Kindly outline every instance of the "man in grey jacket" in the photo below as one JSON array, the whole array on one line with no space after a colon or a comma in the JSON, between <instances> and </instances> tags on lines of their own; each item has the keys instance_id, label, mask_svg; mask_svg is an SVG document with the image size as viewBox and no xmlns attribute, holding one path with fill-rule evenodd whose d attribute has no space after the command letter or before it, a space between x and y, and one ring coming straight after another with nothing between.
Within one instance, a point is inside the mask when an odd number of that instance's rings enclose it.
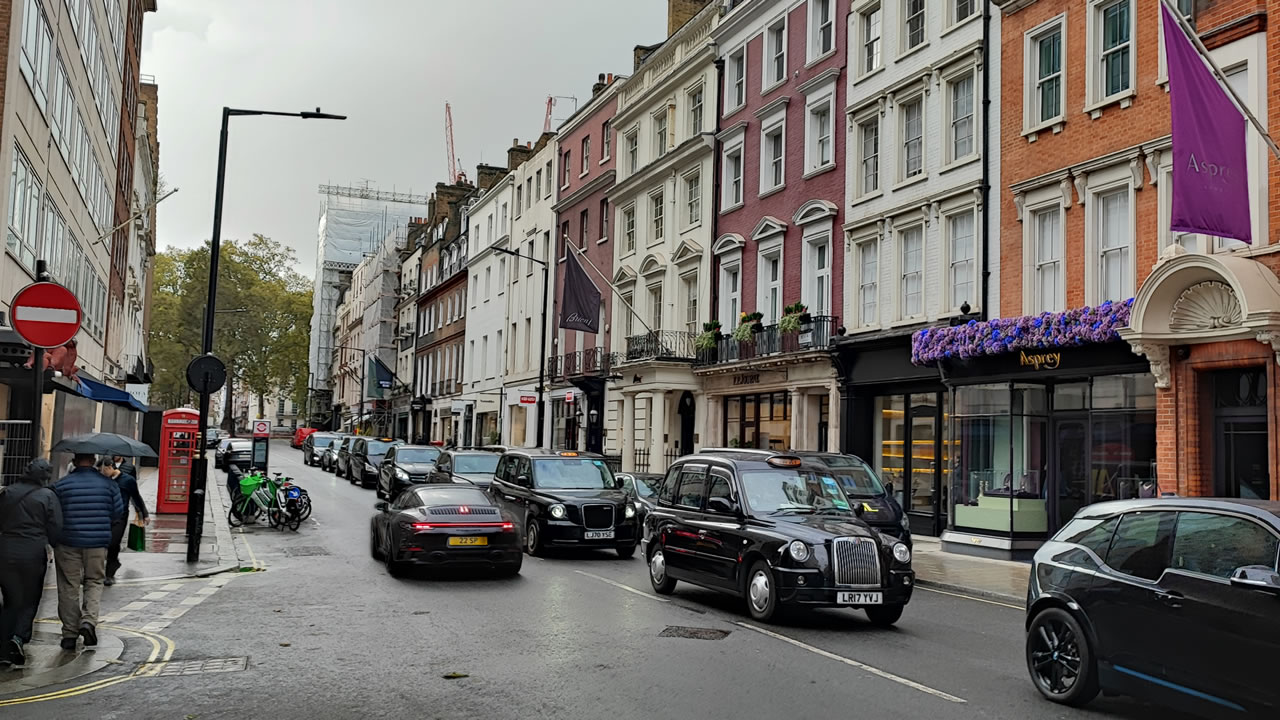
<instances>
[{"instance_id":1,"label":"man in grey jacket","mask_svg":"<svg viewBox=\"0 0 1280 720\"><path fill-rule=\"evenodd\" d=\"M26 661L24 646L31 641L34 621L40 601L48 562L47 546L56 543L61 530L62 520L61 506L55 493L46 486L52 471L49 461L39 458L30 463L23 477L16 483L0 490L0 592L4 598L4 604L0 611L0 663L23 667Z\"/></svg>"}]
</instances>

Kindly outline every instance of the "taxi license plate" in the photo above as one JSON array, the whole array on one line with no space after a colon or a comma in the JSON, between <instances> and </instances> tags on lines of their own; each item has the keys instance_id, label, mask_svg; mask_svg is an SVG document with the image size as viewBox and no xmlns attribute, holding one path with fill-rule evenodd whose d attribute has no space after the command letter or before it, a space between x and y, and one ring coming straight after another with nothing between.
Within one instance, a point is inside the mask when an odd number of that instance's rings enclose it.
<instances>
[{"instance_id":1,"label":"taxi license plate","mask_svg":"<svg viewBox=\"0 0 1280 720\"><path fill-rule=\"evenodd\" d=\"M487 537L481 537L473 536L471 537L452 537L448 538L448 546L482 546L487 545Z\"/></svg>"},{"instance_id":2,"label":"taxi license plate","mask_svg":"<svg viewBox=\"0 0 1280 720\"><path fill-rule=\"evenodd\" d=\"M883 604L883 594L880 592L857 592L843 591L837 593L837 604L846 605L878 605Z\"/></svg>"},{"instance_id":3,"label":"taxi license plate","mask_svg":"<svg viewBox=\"0 0 1280 720\"><path fill-rule=\"evenodd\" d=\"M614 539L614 530L603 530L601 531L584 531L584 539L588 540L603 539Z\"/></svg>"}]
</instances>

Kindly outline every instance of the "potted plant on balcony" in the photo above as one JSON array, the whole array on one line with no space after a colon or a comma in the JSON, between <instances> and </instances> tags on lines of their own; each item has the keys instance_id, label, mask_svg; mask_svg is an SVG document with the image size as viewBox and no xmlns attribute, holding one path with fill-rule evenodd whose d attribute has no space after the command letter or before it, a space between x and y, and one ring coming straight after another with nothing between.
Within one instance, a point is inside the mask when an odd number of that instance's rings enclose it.
<instances>
[{"instance_id":1,"label":"potted plant on balcony","mask_svg":"<svg viewBox=\"0 0 1280 720\"><path fill-rule=\"evenodd\" d=\"M804 318L810 318L807 312L807 308L801 303L798 302L785 307L783 316L779 321L779 330L784 333L795 333L800 331L802 326L805 322Z\"/></svg>"},{"instance_id":2,"label":"potted plant on balcony","mask_svg":"<svg viewBox=\"0 0 1280 720\"><path fill-rule=\"evenodd\" d=\"M751 333L759 333L763 331L764 327L762 323L763 313L758 311L752 313L747 316L747 320L751 323Z\"/></svg>"},{"instance_id":3,"label":"potted plant on balcony","mask_svg":"<svg viewBox=\"0 0 1280 720\"><path fill-rule=\"evenodd\" d=\"M751 339L753 331L753 322L752 313L741 312L739 319L739 324L732 332L731 337L736 341L741 342L745 342Z\"/></svg>"},{"instance_id":4,"label":"potted plant on balcony","mask_svg":"<svg viewBox=\"0 0 1280 720\"><path fill-rule=\"evenodd\" d=\"M701 352L708 352L716 349L718 340L721 338L721 323L717 320L713 320L708 322L703 323L703 332L699 334L695 340L695 348Z\"/></svg>"}]
</instances>

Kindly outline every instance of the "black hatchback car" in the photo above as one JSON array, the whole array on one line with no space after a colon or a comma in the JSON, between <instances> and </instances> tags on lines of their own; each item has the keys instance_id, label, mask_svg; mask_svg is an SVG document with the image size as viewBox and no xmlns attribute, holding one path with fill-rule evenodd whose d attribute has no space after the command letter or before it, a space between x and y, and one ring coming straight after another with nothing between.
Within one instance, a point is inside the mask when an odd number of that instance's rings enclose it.
<instances>
[{"instance_id":1,"label":"black hatchback car","mask_svg":"<svg viewBox=\"0 0 1280 720\"><path fill-rule=\"evenodd\" d=\"M1275 682L1274 659L1280 655L1280 574L1276 573L1280 542L1280 502L1186 498L1160 498L1099 503L1084 508L1035 554L1028 592L1025 653L1028 670L1037 689L1050 700L1071 705L1087 704L1099 691L1136 696L1208 717L1280 717L1280 686Z\"/></svg>"},{"instance_id":2,"label":"black hatchback car","mask_svg":"<svg viewBox=\"0 0 1280 720\"><path fill-rule=\"evenodd\" d=\"M399 575L407 566L461 566L494 568L507 575L519 574L522 563L522 548L515 524L478 488L459 485L424 484L401 493L393 502L378 502L375 506L377 513L371 520L371 553L374 558L383 560L392 575Z\"/></svg>"},{"instance_id":3,"label":"black hatchback car","mask_svg":"<svg viewBox=\"0 0 1280 720\"><path fill-rule=\"evenodd\" d=\"M906 544L869 526L862 518L862 506L846 497L839 482L821 465L806 463L794 455L770 452L725 450L684 456L670 466L644 527L644 547L653 589L660 594L671 594L679 580L743 597L752 616L761 621L772 620L787 606L863 608L873 623L886 626L897 622L911 597L915 579L911 564L911 550Z\"/></svg>"},{"instance_id":4,"label":"black hatchback car","mask_svg":"<svg viewBox=\"0 0 1280 720\"><path fill-rule=\"evenodd\" d=\"M376 486L376 494L379 499L394 499L408 486L432 481L431 474L442 452L439 448L433 446L417 445L396 445L387 449L378 467Z\"/></svg>"},{"instance_id":5,"label":"black hatchback car","mask_svg":"<svg viewBox=\"0 0 1280 720\"><path fill-rule=\"evenodd\" d=\"M579 452L521 448L506 451L500 459L488 491L510 516L523 525L525 550L535 557L551 546L614 549L622 559L634 556L640 528L634 503L599 455Z\"/></svg>"},{"instance_id":6,"label":"black hatchback car","mask_svg":"<svg viewBox=\"0 0 1280 720\"><path fill-rule=\"evenodd\" d=\"M386 438L355 437L351 442L345 464L346 478L352 483L367 487L377 484L379 468L388 450L398 445L404 445L403 441Z\"/></svg>"}]
</instances>

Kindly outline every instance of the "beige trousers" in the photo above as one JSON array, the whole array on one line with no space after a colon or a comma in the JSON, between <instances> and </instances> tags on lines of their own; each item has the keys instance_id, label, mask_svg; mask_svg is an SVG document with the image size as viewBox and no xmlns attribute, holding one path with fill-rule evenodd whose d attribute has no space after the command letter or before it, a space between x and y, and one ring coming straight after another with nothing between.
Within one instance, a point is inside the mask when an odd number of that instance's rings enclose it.
<instances>
[{"instance_id":1,"label":"beige trousers","mask_svg":"<svg viewBox=\"0 0 1280 720\"><path fill-rule=\"evenodd\" d=\"M60 545L53 550L56 566L59 617L62 623L62 637L75 638L83 624L97 625L107 557L107 548L79 548Z\"/></svg>"}]
</instances>

